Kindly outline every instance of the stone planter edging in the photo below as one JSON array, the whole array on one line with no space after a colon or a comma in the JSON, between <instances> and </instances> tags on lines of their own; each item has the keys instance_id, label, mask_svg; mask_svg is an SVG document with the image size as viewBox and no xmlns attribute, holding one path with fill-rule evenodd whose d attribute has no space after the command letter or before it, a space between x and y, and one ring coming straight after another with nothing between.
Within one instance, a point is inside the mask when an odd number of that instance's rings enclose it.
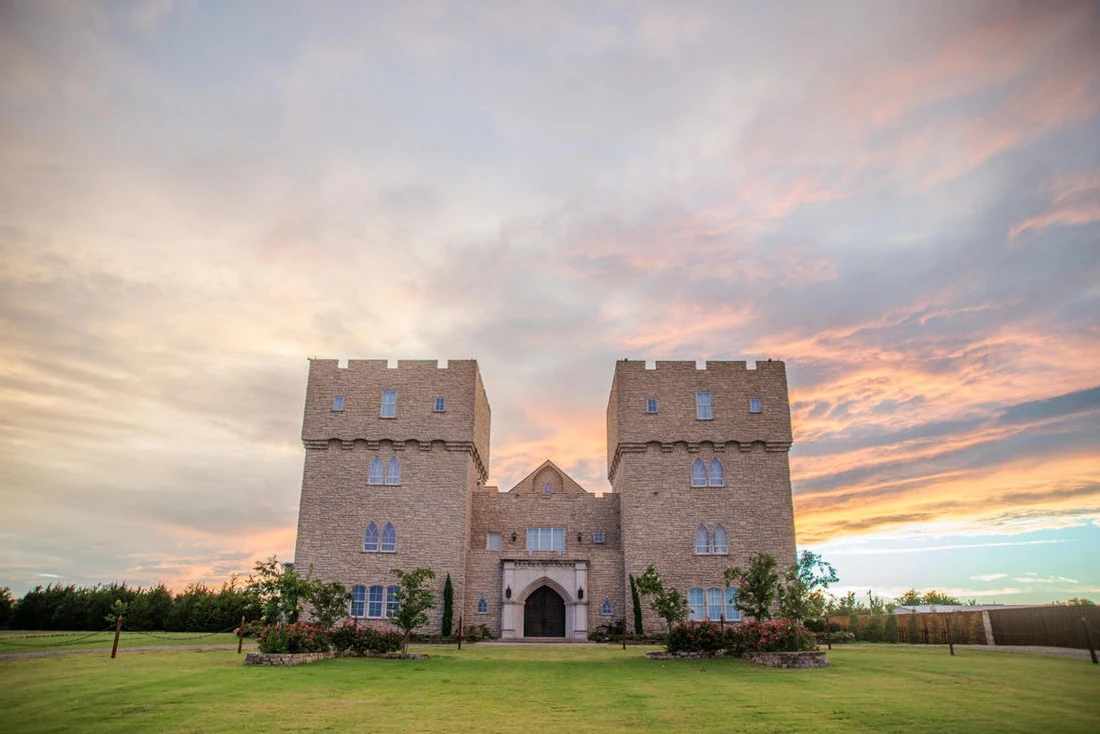
<instances>
[{"instance_id":1,"label":"stone planter edging","mask_svg":"<svg viewBox=\"0 0 1100 734\"><path fill-rule=\"evenodd\" d=\"M769 667L788 669L800 669L829 667L830 663L825 651L805 651L801 652L747 652L740 656L747 661ZM734 658L739 656L726 653L684 652L648 652L644 656L649 659L660 660L701 659L720 658Z\"/></svg>"},{"instance_id":2,"label":"stone planter edging","mask_svg":"<svg viewBox=\"0 0 1100 734\"><path fill-rule=\"evenodd\" d=\"M793 669L820 668L829 667L830 663L825 651L803 651L801 652L747 652L743 655L744 659L754 663L774 668Z\"/></svg>"},{"instance_id":3,"label":"stone planter edging","mask_svg":"<svg viewBox=\"0 0 1100 734\"><path fill-rule=\"evenodd\" d=\"M244 661L245 665L278 666L285 667L335 658L337 653L331 652L313 653L283 654L251 652L247 654Z\"/></svg>"}]
</instances>

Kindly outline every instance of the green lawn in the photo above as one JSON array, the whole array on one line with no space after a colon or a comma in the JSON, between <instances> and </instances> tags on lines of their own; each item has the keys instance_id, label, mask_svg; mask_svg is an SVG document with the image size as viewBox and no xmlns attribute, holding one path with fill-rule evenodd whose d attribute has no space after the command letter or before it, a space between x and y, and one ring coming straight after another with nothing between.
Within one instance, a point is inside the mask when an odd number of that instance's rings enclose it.
<instances>
[{"instance_id":1,"label":"green lawn","mask_svg":"<svg viewBox=\"0 0 1100 734\"><path fill-rule=\"evenodd\" d=\"M111 649L115 632L7 632L0 632L0 654L32 652L51 650L80 650ZM121 632L119 649L130 647L155 647L194 645L228 645L237 643L236 635L229 633L210 634L206 633L162 632L141 633L137 632ZM245 646L254 645L255 640L245 639Z\"/></svg>"},{"instance_id":2,"label":"green lawn","mask_svg":"<svg viewBox=\"0 0 1100 734\"><path fill-rule=\"evenodd\" d=\"M111 661L107 655L80 655L0 661L0 729L6 731L158 732L331 731L564 732L654 730L676 731L845 732L1100 731L1100 668L1086 660L966 650L951 658L943 648L852 646L832 651L830 669L787 671L759 668L738 660L648 661L640 648L560 646L536 647L424 647L428 662L342 659L290 668L244 667L235 652L131 652Z\"/></svg>"}]
</instances>

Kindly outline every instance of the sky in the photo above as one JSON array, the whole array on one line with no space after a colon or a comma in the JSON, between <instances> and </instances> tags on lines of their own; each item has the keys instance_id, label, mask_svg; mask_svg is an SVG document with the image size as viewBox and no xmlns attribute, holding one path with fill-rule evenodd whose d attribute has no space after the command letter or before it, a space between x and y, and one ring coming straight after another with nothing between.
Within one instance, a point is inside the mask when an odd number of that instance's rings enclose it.
<instances>
[{"instance_id":1,"label":"sky","mask_svg":"<svg viewBox=\"0 0 1100 734\"><path fill-rule=\"evenodd\" d=\"M40 583L217 584L265 557L292 558L304 451L299 436L309 357L478 359L493 411L491 483L507 489L549 457L592 492L607 491L604 415L615 359L784 359L788 369L795 442L790 454L798 543L835 563L842 581L834 590L893 597L912 585L987 603L1032 603L1100 595L1100 9L1087 2L474 2L49 2L0 0L0 582L19 594Z\"/></svg>"}]
</instances>

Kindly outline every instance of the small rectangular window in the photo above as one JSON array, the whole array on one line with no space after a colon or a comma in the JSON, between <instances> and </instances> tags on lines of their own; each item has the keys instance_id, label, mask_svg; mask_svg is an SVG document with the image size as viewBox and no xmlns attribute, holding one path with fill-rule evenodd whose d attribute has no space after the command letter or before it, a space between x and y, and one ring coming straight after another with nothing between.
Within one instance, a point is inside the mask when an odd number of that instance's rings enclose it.
<instances>
[{"instance_id":1,"label":"small rectangular window","mask_svg":"<svg viewBox=\"0 0 1100 734\"><path fill-rule=\"evenodd\" d=\"M436 397L434 407L434 412L445 412L445 397Z\"/></svg>"},{"instance_id":2,"label":"small rectangular window","mask_svg":"<svg viewBox=\"0 0 1100 734\"><path fill-rule=\"evenodd\" d=\"M605 542L605 535L604 531L594 531L593 534L593 543L601 544Z\"/></svg>"},{"instance_id":3,"label":"small rectangular window","mask_svg":"<svg viewBox=\"0 0 1100 734\"><path fill-rule=\"evenodd\" d=\"M333 411L342 411L344 407L344 396L333 396Z\"/></svg>"},{"instance_id":4,"label":"small rectangular window","mask_svg":"<svg viewBox=\"0 0 1100 734\"><path fill-rule=\"evenodd\" d=\"M658 413L658 403L657 398L647 398L646 403L646 413Z\"/></svg>"},{"instance_id":5,"label":"small rectangular window","mask_svg":"<svg viewBox=\"0 0 1100 734\"><path fill-rule=\"evenodd\" d=\"M751 413L761 413L761 402L759 398L751 398L749 402L750 404L749 408Z\"/></svg>"},{"instance_id":6,"label":"small rectangular window","mask_svg":"<svg viewBox=\"0 0 1100 734\"><path fill-rule=\"evenodd\" d=\"M712 419L711 400L711 393L707 391L696 392L697 419L704 420L708 420Z\"/></svg>"},{"instance_id":7,"label":"small rectangular window","mask_svg":"<svg viewBox=\"0 0 1100 734\"><path fill-rule=\"evenodd\" d=\"M500 547L501 534L498 532L489 532L487 535L487 539L486 550L499 551Z\"/></svg>"},{"instance_id":8,"label":"small rectangular window","mask_svg":"<svg viewBox=\"0 0 1100 734\"><path fill-rule=\"evenodd\" d=\"M381 417L387 418L391 418L395 417L395 413L397 394L396 390L383 390L382 394Z\"/></svg>"}]
</instances>

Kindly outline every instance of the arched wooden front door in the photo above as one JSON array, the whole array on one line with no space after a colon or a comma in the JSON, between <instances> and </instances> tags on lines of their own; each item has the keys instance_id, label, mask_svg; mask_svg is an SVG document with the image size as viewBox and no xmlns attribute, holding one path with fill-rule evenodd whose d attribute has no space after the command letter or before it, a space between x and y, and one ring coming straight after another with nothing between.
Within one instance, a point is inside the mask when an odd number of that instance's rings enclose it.
<instances>
[{"instance_id":1,"label":"arched wooden front door","mask_svg":"<svg viewBox=\"0 0 1100 734\"><path fill-rule=\"evenodd\" d=\"M565 604L561 596L548 586L542 586L529 596L525 603L524 610L524 637L565 637Z\"/></svg>"}]
</instances>

